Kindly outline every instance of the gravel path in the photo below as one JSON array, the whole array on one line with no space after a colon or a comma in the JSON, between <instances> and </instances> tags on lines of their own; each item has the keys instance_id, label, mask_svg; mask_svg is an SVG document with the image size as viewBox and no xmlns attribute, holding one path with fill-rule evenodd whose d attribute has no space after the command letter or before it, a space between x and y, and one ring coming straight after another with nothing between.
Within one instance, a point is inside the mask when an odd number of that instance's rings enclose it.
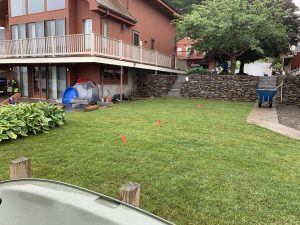
<instances>
[{"instance_id":1,"label":"gravel path","mask_svg":"<svg viewBox=\"0 0 300 225\"><path fill-rule=\"evenodd\" d=\"M282 124L298 130L300 130L300 107L292 105L288 105L280 104L281 105L277 105L277 111L279 122Z\"/></svg>"}]
</instances>

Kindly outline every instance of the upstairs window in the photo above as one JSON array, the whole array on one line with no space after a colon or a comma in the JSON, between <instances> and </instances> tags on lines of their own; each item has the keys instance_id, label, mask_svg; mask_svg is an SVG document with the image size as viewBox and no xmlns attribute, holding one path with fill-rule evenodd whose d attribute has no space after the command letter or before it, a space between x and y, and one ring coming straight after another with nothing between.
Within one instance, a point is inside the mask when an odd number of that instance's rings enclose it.
<instances>
[{"instance_id":1,"label":"upstairs window","mask_svg":"<svg viewBox=\"0 0 300 225\"><path fill-rule=\"evenodd\" d=\"M4 27L0 27L0 41L5 39L5 28Z\"/></svg>"},{"instance_id":2,"label":"upstairs window","mask_svg":"<svg viewBox=\"0 0 300 225\"><path fill-rule=\"evenodd\" d=\"M137 46L140 46L140 33L139 33L135 31L133 31L133 44Z\"/></svg>"},{"instance_id":3,"label":"upstairs window","mask_svg":"<svg viewBox=\"0 0 300 225\"><path fill-rule=\"evenodd\" d=\"M11 30L12 40L25 39L26 39L27 35L26 34L26 24L21 24L17 25L13 25L11 26Z\"/></svg>"},{"instance_id":4,"label":"upstairs window","mask_svg":"<svg viewBox=\"0 0 300 225\"><path fill-rule=\"evenodd\" d=\"M64 9L65 7L65 0L47 0L47 11L50 11Z\"/></svg>"},{"instance_id":5,"label":"upstairs window","mask_svg":"<svg viewBox=\"0 0 300 225\"><path fill-rule=\"evenodd\" d=\"M109 37L109 23L108 19L104 19L103 17L102 22L102 35L105 37Z\"/></svg>"},{"instance_id":6,"label":"upstairs window","mask_svg":"<svg viewBox=\"0 0 300 225\"><path fill-rule=\"evenodd\" d=\"M10 9L11 7L11 17L20 16L25 15L26 13L26 0L11 0Z\"/></svg>"},{"instance_id":7,"label":"upstairs window","mask_svg":"<svg viewBox=\"0 0 300 225\"><path fill-rule=\"evenodd\" d=\"M46 36L56 36L65 35L65 19L59 19L57 20L52 20L46 21Z\"/></svg>"},{"instance_id":8,"label":"upstairs window","mask_svg":"<svg viewBox=\"0 0 300 225\"><path fill-rule=\"evenodd\" d=\"M44 2L43 0L28 0L28 12L29 14L40 13L45 11L45 7Z\"/></svg>"},{"instance_id":9,"label":"upstairs window","mask_svg":"<svg viewBox=\"0 0 300 225\"><path fill-rule=\"evenodd\" d=\"M155 39L151 39L151 49L154 50L155 50Z\"/></svg>"}]
</instances>

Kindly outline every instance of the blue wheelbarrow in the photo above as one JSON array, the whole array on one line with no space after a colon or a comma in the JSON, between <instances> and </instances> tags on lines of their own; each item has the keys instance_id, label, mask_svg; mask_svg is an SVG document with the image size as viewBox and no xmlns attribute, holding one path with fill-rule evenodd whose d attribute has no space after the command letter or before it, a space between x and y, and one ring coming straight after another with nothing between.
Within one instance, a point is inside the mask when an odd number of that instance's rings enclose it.
<instances>
[{"instance_id":1,"label":"blue wheelbarrow","mask_svg":"<svg viewBox=\"0 0 300 225\"><path fill-rule=\"evenodd\" d=\"M273 103L273 99L276 93L276 89L257 89L257 91L259 98L259 102L258 106L261 107L264 105L268 105L270 109L271 107L272 109Z\"/></svg>"}]
</instances>

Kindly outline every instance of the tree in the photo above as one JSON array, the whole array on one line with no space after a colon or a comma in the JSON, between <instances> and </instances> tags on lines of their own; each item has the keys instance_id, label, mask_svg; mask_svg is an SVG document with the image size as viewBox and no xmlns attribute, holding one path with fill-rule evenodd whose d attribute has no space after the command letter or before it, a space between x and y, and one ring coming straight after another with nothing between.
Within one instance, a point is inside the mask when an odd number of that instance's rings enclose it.
<instances>
[{"instance_id":1,"label":"tree","mask_svg":"<svg viewBox=\"0 0 300 225\"><path fill-rule=\"evenodd\" d=\"M277 40L272 38L265 38L260 40L260 47L264 50L263 54L257 51L249 50L242 55L238 59L241 63L239 74L244 74L244 67L245 63L253 62L259 59L268 57L271 58L278 58L281 54L289 51L289 46L285 45ZM283 18L283 23L287 29L288 35L289 45L296 45L299 41L299 32L300 22L299 15L295 13L298 9L294 3L290 0L284 0L284 8L288 15Z\"/></svg>"},{"instance_id":2,"label":"tree","mask_svg":"<svg viewBox=\"0 0 300 225\"><path fill-rule=\"evenodd\" d=\"M264 55L264 48L261 47L262 40L271 40L281 44L283 50L288 48L288 35L282 19L287 16L289 12L284 9L284 2L280 0L261 0L257 1L241 0L206 0L200 5L194 5L191 13L181 16L176 22L178 33L180 37L188 36L195 40L194 48L199 51L204 52L218 52L229 57L231 64L231 73L235 73L236 63L237 59L250 50Z\"/></svg>"},{"instance_id":3,"label":"tree","mask_svg":"<svg viewBox=\"0 0 300 225\"><path fill-rule=\"evenodd\" d=\"M168 4L169 3L176 8L179 12L185 14L183 13L187 13L191 11L192 9L192 5L195 4L199 4L204 0L167 0Z\"/></svg>"}]
</instances>

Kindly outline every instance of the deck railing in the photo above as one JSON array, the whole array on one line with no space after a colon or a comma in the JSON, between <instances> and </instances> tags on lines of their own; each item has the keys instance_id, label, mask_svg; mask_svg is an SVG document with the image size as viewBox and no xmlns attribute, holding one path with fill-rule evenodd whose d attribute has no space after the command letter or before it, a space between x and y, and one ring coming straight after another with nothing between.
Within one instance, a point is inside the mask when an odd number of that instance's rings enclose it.
<instances>
[{"instance_id":1,"label":"deck railing","mask_svg":"<svg viewBox=\"0 0 300 225\"><path fill-rule=\"evenodd\" d=\"M15 58L38 57L81 56L83 55L88 56L96 56L121 60L134 62L168 68L172 68L172 56L160 53L140 46L136 46L132 44L123 42L123 41L101 36L97 34L92 33L90 34L78 34L38 38L15 40L8 40L0 41L0 58ZM179 69L184 70L186 65L178 60L177 61L175 69Z\"/></svg>"}]
</instances>

